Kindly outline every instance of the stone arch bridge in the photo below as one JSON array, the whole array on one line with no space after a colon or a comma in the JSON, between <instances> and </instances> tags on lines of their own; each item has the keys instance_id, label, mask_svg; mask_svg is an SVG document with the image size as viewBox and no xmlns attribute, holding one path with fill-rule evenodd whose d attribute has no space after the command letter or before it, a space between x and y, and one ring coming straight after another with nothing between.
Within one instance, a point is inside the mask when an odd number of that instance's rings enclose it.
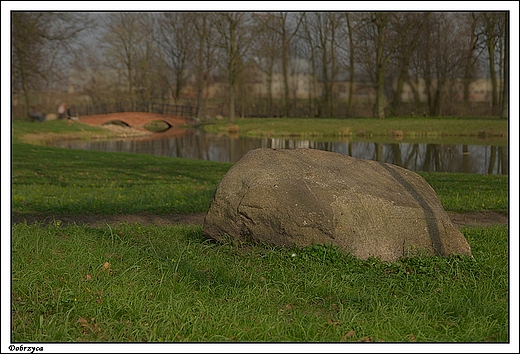
<instances>
[{"instance_id":1,"label":"stone arch bridge","mask_svg":"<svg viewBox=\"0 0 520 354\"><path fill-rule=\"evenodd\" d=\"M77 121L83 123L91 125L122 124L133 128L142 129L146 129L146 125L155 121L161 121L167 123L170 127L174 127L184 125L191 123L193 119L176 115L142 112L122 112L118 113L100 114L96 115L79 117Z\"/></svg>"},{"instance_id":2,"label":"stone arch bridge","mask_svg":"<svg viewBox=\"0 0 520 354\"><path fill-rule=\"evenodd\" d=\"M120 124L139 129L146 129L147 124L156 121L161 121L172 127L183 125L193 122L197 114L196 107L175 105L153 102L140 102L118 101L119 102L92 104L78 106L71 106L69 111L72 117L78 117L73 120L92 125Z\"/></svg>"}]
</instances>

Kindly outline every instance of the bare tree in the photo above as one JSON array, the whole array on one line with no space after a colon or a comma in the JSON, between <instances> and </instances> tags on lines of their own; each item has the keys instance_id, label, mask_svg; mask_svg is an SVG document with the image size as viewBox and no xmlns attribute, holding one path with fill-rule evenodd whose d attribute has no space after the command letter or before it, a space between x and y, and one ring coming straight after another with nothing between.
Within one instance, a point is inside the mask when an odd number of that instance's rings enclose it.
<instances>
[{"instance_id":1,"label":"bare tree","mask_svg":"<svg viewBox=\"0 0 520 354\"><path fill-rule=\"evenodd\" d=\"M501 113L500 117L504 119L508 119L509 117L508 115L509 111L508 107L509 91L509 53L510 55L509 46L509 14L505 14L504 19L504 47L504 54L503 58L504 62L503 69L503 97L502 102Z\"/></svg>"},{"instance_id":2,"label":"bare tree","mask_svg":"<svg viewBox=\"0 0 520 354\"><path fill-rule=\"evenodd\" d=\"M174 74L175 85L174 94L175 100L179 100L180 94L186 83L188 76L188 65L192 62L194 54L193 47L193 38L192 36L195 31L195 25L194 18L190 13L176 12L161 13L158 21L159 29L159 35L158 42L166 57L168 65Z\"/></svg>"},{"instance_id":3,"label":"bare tree","mask_svg":"<svg viewBox=\"0 0 520 354\"><path fill-rule=\"evenodd\" d=\"M362 45L358 46L358 57L375 86L375 96L374 115L380 119L385 118L386 97L385 92L385 78L388 61L390 60L395 40L395 36L391 38L392 33L390 30L394 15L396 14L387 12L372 12L365 15L362 20L364 25L360 28L359 34Z\"/></svg>"},{"instance_id":4,"label":"bare tree","mask_svg":"<svg viewBox=\"0 0 520 354\"><path fill-rule=\"evenodd\" d=\"M385 110L386 100L384 92L385 82L386 66L390 56L385 47L387 44L387 33L391 15L390 13L377 12L371 14L371 21L375 27L375 32L376 70L376 99L375 108L377 117L381 119L385 117Z\"/></svg>"},{"instance_id":5,"label":"bare tree","mask_svg":"<svg viewBox=\"0 0 520 354\"><path fill-rule=\"evenodd\" d=\"M309 14L305 13L303 17L303 30L302 28L303 35L301 36L304 40L306 44L308 54L311 64L311 68L312 82L311 87L309 90L309 103L310 109L314 111L313 115L317 117L321 116L322 106L318 98L319 97L318 92L318 57L317 48L318 46L314 35L313 26L314 18Z\"/></svg>"},{"instance_id":6,"label":"bare tree","mask_svg":"<svg viewBox=\"0 0 520 354\"><path fill-rule=\"evenodd\" d=\"M138 99L145 104L147 111L151 109L151 103L159 96L158 91L159 86L156 84L157 80L157 70L159 66L157 53L159 52L156 42L154 29L156 25L155 17L149 13L143 13L138 18L141 29L142 37L142 44L137 46L138 51L137 52L138 58L136 70L136 84L138 92Z\"/></svg>"},{"instance_id":7,"label":"bare tree","mask_svg":"<svg viewBox=\"0 0 520 354\"><path fill-rule=\"evenodd\" d=\"M72 69L70 73L72 77L71 82L75 90L82 90L89 98L92 103L97 104L103 103L109 100L113 99L112 95L117 95L118 85L119 82L114 82L114 77L104 74L104 67L105 63L100 52L97 49L90 46L85 46L80 49L72 66Z\"/></svg>"},{"instance_id":8,"label":"bare tree","mask_svg":"<svg viewBox=\"0 0 520 354\"><path fill-rule=\"evenodd\" d=\"M120 71L125 79L128 90L130 101L133 107L136 101L136 91L135 74L137 69L138 51L137 46L142 44L141 26L135 13L111 13L105 21L106 31L103 39L105 44L104 47L105 56L113 69Z\"/></svg>"},{"instance_id":9,"label":"bare tree","mask_svg":"<svg viewBox=\"0 0 520 354\"><path fill-rule=\"evenodd\" d=\"M499 102L499 95L498 91L496 53L497 44L502 34L499 30L499 13L495 12L484 12L480 14L482 21L482 29L485 39L489 63L488 64L490 77L492 88L492 107L497 107Z\"/></svg>"},{"instance_id":10,"label":"bare tree","mask_svg":"<svg viewBox=\"0 0 520 354\"><path fill-rule=\"evenodd\" d=\"M325 106L328 112L328 116L333 116L334 112L334 98L333 89L336 79L338 71L338 62L336 54L337 48L337 33L341 20L338 14L334 12L330 13L326 13L323 19L320 19L321 25L319 31L319 38L321 57L324 93L323 97Z\"/></svg>"},{"instance_id":11,"label":"bare tree","mask_svg":"<svg viewBox=\"0 0 520 354\"><path fill-rule=\"evenodd\" d=\"M215 13L214 20L215 29L218 35L218 40L216 44L222 51L224 59L224 65L227 73L228 83L229 122L234 122L235 118L235 103L236 91L240 76L244 69L244 65L245 57L254 37L251 32L251 27L249 21L249 14L242 12L223 12L221 13Z\"/></svg>"},{"instance_id":12,"label":"bare tree","mask_svg":"<svg viewBox=\"0 0 520 354\"><path fill-rule=\"evenodd\" d=\"M348 114L350 114L352 107L352 100L354 88L355 70L355 51L354 32L354 28L351 19L353 15L346 12L345 17L348 35L348 47L349 59L348 63L349 75L349 92L348 96L347 105Z\"/></svg>"},{"instance_id":13,"label":"bare tree","mask_svg":"<svg viewBox=\"0 0 520 354\"><path fill-rule=\"evenodd\" d=\"M463 83L463 103L465 107L469 107L470 91L470 83L475 78L483 48L482 34L478 30L478 26L479 18L478 14L474 12L468 13L461 13L459 23L460 28L459 33L463 34L464 45L464 49L466 52L464 64L464 71L462 79Z\"/></svg>"},{"instance_id":14,"label":"bare tree","mask_svg":"<svg viewBox=\"0 0 520 354\"><path fill-rule=\"evenodd\" d=\"M197 102L196 107L197 115L200 115L205 109L205 102L204 92L210 83L212 71L214 64L214 54L215 48L212 43L214 34L208 13L192 13L189 17L191 18L195 31L194 30L195 40L191 43L194 47L194 54L193 61L196 74L197 96Z\"/></svg>"},{"instance_id":15,"label":"bare tree","mask_svg":"<svg viewBox=\"0 0 520 354\"><path fill-rule=\"evenodd\" d=\"M316 101L317 105L317 116L327 115L332 117L334 110L334 101L333 86L337 76L339 68L339 62L337 54L338 44L337 40L342 18L339 13L306 13L303 22L303 36L307 42L307 46L310 50L310 57L313 70L313 76L315 76L314 90L316 99L318 96L318 87L317 83L318 77L322 81L321 90L321 99Z\"/></svg>"},{"instance_id":16,"label":"bare tree","mask_svg":"<svg viewBox=\"0 0 520 354\"><path fill-rule=\"evenodd\" d=\"M84 31L89 29L92 24L88 14L49 12L12 12L12 79L13 91L22 93L28 110L30 105L29 93L36 90L40 90L47 86L51 87L61 83L66 79L66 71L62 70L67 66L79 35Z\"/></svg>"},{"instance_id":17,"label":"bare tree","mask_svg":"<svg viewBox=\"0 0 520 354\"><path fill-rule=\"evenodd\" d=\"M395 115L401 115L400 108L402 101L402 93L405 82L409 80L410 64L413 53L417 48L420 43L420 40L424 26L425 20L431 13L420 13L408 12L406 13L396 13L391 24L392 30L395 37L395 49L392 54L391 63L397 74L397 80L393 97L390 104Z\"/></svg>"},{"instance_id":18,"label":"bare tree","mask_svg":"<svg viewBox=\"0 0 520 354\"><path fill-rule=\"evenodd\" d=\"M496 47L495 55L497 56L497 74L499 83L497 83L498 99L498 105L497 110L500 109L500 115L503 116L505 108L507 111L507 99L508 89L505 84L508 84L509 67L508 69L509 62L509 58L507 58L509 49L509 39L507 38L508 34L508 12L497 12Z\"/></svg>"},{"instance_id":19,"label":"bare tree","mask_svg":"<svg viewBox=\"0 0 520 354\"><path fill-rule=\"evenodd\" d=\"M424 79L425 88L428 100L429 116L437 116L441 115L442 109L446 94L447 83L451 79L451 83L462 74L465 60L465 55L464 46L461 38L456 30L456 22L453 14L447 14L434 13L425 20L427 28L421 40L421 47L418 53L420 74Z\"/></svg>"},{"instance_id":20,"label":"bare tree","mask_svg":"<svg viewBox=\"0 0 520 354\"><path fill-rule=\"evenodd\" d=\"M290 70L289 65L290 55L289 50L291 42L297 32L302 21L302 15L294 19L295 25L290 29L290 20L288 12L278 12L276 13L269 13L255 16L255 19L263 25L267 29L275 33L279 38L284 86L283 116L286 117L289 115L289 95L290 91L289 82L289 72Z\"/></svg>"},{"instance_id":21,"label":"bare tree","mask_svg":"<svg viewBox=\"0 0 520 354\"><path fill-rule=\"evenodd\" d=\"M103 48L109 67L121 74L122 82L127 88L130 101L133 109L149 109L149 106L142 107L143 104L148 105L160 95L160 89L161 85L157 85L158 77L159 58L154 32L155 20L151 13L110 13L104 21L105 31L103 38Z\"/></svg>"},{"instance_id":22,"label":"bare tree","mask_svg":"<svg viewBox=\"0 0 520 354\"><path fill-rule=\"evenodd\" d=\"M280 54L279 50L280 46L280 37L277 30L271 30L277 26L277 18L269 13L258 13L253 16L258 28L257 37L253 45L253 49L254 59L259 70L266 74L267 98L267 103L266 112L268 116L274 115L273 106L273 82L276 64L280 58Z\"/></svg>"}]
</instances>

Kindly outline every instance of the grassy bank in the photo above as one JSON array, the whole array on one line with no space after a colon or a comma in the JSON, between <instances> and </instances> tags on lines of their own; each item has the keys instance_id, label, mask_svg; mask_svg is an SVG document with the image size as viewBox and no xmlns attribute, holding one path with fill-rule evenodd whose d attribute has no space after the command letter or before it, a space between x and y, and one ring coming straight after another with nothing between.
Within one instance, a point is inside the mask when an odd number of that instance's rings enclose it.
<instances>
[{"instance_id":1,"label":"grassy bank","mask_svg":"<svg viewBox=\"0 0 520 354\"><path fill-rule=\"evenodd\" d=\"M79 139L83 140L106 139L120 137L127 137L142 136L148 134L147 132L127 128L123 128L113 125L102 127L97 127L75 122L73 123L63 120L44 121L43 123L35 122L30 122L22 120L14 120L12 123L12 136L13 142L23 142L35 145L45 145L51 143L55 140L66 140Z\"/></svg>"},{"instance_id":2,"label":"grassy bank","mask_svg":"<svg viewBox=\"0 0 520 354\"><path fill-rule=\"evenodd\" d=\"M505 342L509 341L508 304L508 226L461 229L471 246L474 257L423 257L384 263L374 259L362 262L331 247L317 246L300 249L253 246L238 248L234 245L206 240L200 226L152 226L126 223L96 227L80 224L64 225L59 216L76 214L175 213L206 212L217 184L232 164L137 154L76 150L32 145L20 142L17 131L12 151L12 212L19 215L48 215L53 222L45 224L12 224L12 341L19 342L377 342ZM437 192L446 210L457 211L489 210L508 212L508 176L437 173L421 173Z\"/></svg>"},{"instance_id":3,"label":"grassy bank","mask_svg":"<svg viewBox=\"0 0 520 354\"><path fill-rule=\"evenodd\" d=\"M378 119L368 118L347 119L285 118L248 118L236 119L232 125L223 120L213 120L202 127L207 131L214 133L231 133L253 137L288 137L310 139L348 138L357 140L368 139L372 141L392 141L444 143L470 144L481 143L493 145L507 145L508 133L508 120L487 118L447 118L403 117L397 118Z\"/></svg>"}]
</instances>

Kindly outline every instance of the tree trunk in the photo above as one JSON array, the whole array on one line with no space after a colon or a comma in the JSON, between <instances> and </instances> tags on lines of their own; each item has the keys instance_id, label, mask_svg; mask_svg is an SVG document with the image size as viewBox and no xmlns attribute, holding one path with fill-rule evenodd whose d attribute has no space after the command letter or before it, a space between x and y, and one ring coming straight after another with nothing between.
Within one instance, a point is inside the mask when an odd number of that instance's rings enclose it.
<instances>
[{"instance_id":1,"label":"tree trunk","mask_svg":"<svg viewBox=\"0 0 520 354\"><path fill-rule=\"evenodd\" d=\"M472 20L470 30L471 34L470 35L470 45L467 51L465 65L464 69L463 84L463 102L465 107L469 107L469 88L471 81L472 77L473 59L473 55L475 48L475 43L476 39L475 32L477 21L475 14L473 12L472 16Z\"/></svg>"},{"instance_id":2,"label":"tree trunk","mask_svg":"<svg viewBox=\"0 0 520 354\"><path fill-rule=\"evenodd\" d=\"M377 69L377 73L376 96L376 104L375 102L376 110L376 114L377 118L381 119L385 118L385 113L384 106L385 102L384 91L384 69L382 65L378 65Z\"/></svg>"},{"instance_id":3,"label":"tree trunk","mask_svg":"<svg viewBox=\"0 0 520 354\"><path fill-rule=\"evenodd\" d=\"M229 89L229 121L230 123L234 123L235 119L235 93L234 84L231 84L230 82Z\"/></svg>"},{"instance_id":4,"label":"tree trunk","mask_svg":"<svg viewBox=\"0 0 520 354\"><path fill-rule=\"evenodd\" d=\"M496 25L496 12L489 15L493 18L489 19L489 17L486 22L487 28L487 42L488 46L487 46L489 58L489 71L491 80L492 88L492 107L497 107L498 103L497 86L497 81L495 69L495 46L494 29Z\"/></svg>"},{"instance_id":5,"label":"tree trunk","mask_svg":"<svg viewBox=\"0 0 520 354\"><path fill-rule=\"evenodd\" d=\"M509 16L506 15L505 31L504 36L504 56L503 79L503 97L502 102L501 113L500 117L503 119L508 119L508 115L509 111L508 109L509 89Z\"/></svg>"},{"instance_id":6,"label":"tree trunk","mask_svg":"<svg viewBox=\"0 0 520 354\"><path fill-rule=\"evenodd\" d=\"M349 92L347 102L347 114L351 116L352 102L353 93L354 85L354 77L355 73L354 68L355 63L354 50L354 43L353 39L352 28L350 24L349 14L346 12L346 18L349 35L349 51L350 49L349 58Z\"/></svg>"},{"instance_id":7,"label":"tree trunk","mask_svg":"<svg viewBox=\"0 0 520 354\"><path fill-rule=\"evenodd\" d=\"M314 116L316 117L320 117L321 113L320 106L318 102L318 84L317 79L316 66L315 51L313 47L311 47L311 54L312 76L312 90L310 90L310 92L312 96L311 98L312 108L314 112Z\"/></svg>"},{"instance_id":8,"label":"tree trunk","mask_svg":"<svg viewBox=\"0 0 520 354\"><path fill-rule=\"evenodd\" d=\"M376 103L375 105L377 118L381 119L385 118L385 100L384 89L385 77L384 79L385 71L385 62L384 53L386 29L386 19L382 16L388 16L385 14L381 14L379 13L375 15L375 19L377 28L376 66L376 76L377 80L376 87Z\"/></svg>"},{"instance_id":9,"label":"tree trunk","mask_svg":"<svg viewBox=\"0 0 520 354\"><path fill-rule=\"evenodd\" d=\"M285 26L282 31L282 45L283 49L282 58L282 67L284 84L284 88L283 117L285 118L289 116L289 90L288 69L289 63L288 56L288 52L286 47L287 45L285 35Z\"/></svg>"}]
</instances>

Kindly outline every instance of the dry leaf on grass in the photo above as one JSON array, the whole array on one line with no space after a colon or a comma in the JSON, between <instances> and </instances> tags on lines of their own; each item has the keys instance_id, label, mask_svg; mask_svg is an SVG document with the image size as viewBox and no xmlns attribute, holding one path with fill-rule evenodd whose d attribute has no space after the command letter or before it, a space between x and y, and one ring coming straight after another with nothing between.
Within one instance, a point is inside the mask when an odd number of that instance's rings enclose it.
<instances>
[{"instance_id":1,"label":"dry leaf on grass","mask_svg":"<svg viewBox=\"0 0 520 354\"><path fill-rule=\"evenodd\" d=\"M331 319L328 319L328 323L331 324L336 325L340 324L340 321L335 321Z\"/></svg>"},{"instance_id":2,"label":"dry leaf on grass","mask_svg":"<svg viewBox=\"0 0 520 354\"><path fill-rule=\"evenodd\" d=\"M354 336L356 332L353 330L351 330L345 334L342 338L342 341L346 341L347 339L352 337Z\"/></svg>"},{"instance_id":3,"label":"dry leaf on grass","mask_svg":"<svg viewBox=\"0 0 520 354\"><path fill-rule=\"evenodd\" d=\"M80 326L84 328L83 334L84 333L85 335L85 331L88 330L91 332L101 332L101 328L95 323L95 318L91 318L91 319L89 322L87 319L80 317L77 322L78 322Z\"/></svg>"}]
</instances>

